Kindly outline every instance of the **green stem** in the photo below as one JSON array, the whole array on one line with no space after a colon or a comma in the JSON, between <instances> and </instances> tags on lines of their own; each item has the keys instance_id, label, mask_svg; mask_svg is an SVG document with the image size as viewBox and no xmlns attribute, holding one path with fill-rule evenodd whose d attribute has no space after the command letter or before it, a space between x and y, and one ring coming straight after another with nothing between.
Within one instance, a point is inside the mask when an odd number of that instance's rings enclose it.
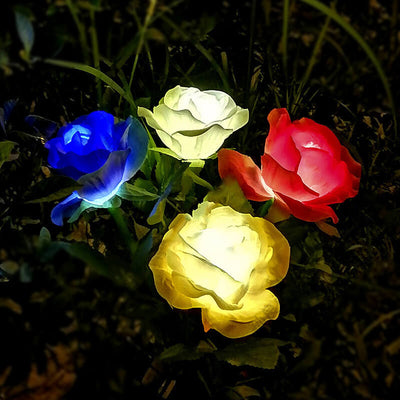
<instances>
[{"instance_id":1,"label":"green stem","mask_svg":"<svg viewBox=\"0 0 400 400\"><path fill-rule=\"evenodd\" d=\"M326 34L331 18L327 16L324 24L319 34L318 38L316 42L309 62L306 70L299 86L294 103L292 109L292 114L295 115L301 96L303 89L306 85L309 79L314 66L317 60L317 58L321 50L322 44Z\"/></svg>"},{"instance_id":2,"label":"green stem","mask_svg":"<svg viewBox=\"0 0 400 400\"><path fill-rule=\"evenodd\" d=\"M71 0L66 0L66 3L68 8L77 27L79 35L80 43L81 43L84 60L85 63L88 64L90 59L89 54L89 48L84 26L80 21L79 19L77 10L75 6L72 2Z\"/></svg>"},{"instance_id":3,"label":"green stem","mask_svg":"<svg viewBox=\"0 0 400 400\"><path fill-rule=\"evenodd\" d=\"M109 208L108 210L115 222L125 243L127 246L131 255L132 260L133 262L137 249L137 242L133 239L120 208Z\"/></svg>"},{"instance_id":4,"label":"green stem","mask_svg":"<svg viewBox=\"0 0 400 400\"><path fill-rule=\"evenodd\" d=\"M140 30L139 42L138 45L135 56L134 62L132 68L130 77L129 82L129 89L131 90L133 79L137 65L139 57L140 54L144 43L144 39L147 28L149 24L154 13L155 5L156 7L157 0L150 0L149 6L147 10L145 19L144 23L142 27L140 27L140 22L138 18L137 19L138 26Z\"/></svg>"},{"instance_id":5,"label":"green stem","mask_svg":"<svg viewBox=\"0 0 400 400\"><path fill-rule=\"evenodd\" d=\"M135 103L129 90L125 90L112 79L107 75L97 69L92 67L88 65L77 63L69 61L52 59L45 59L44 62L49 64L54 65L61 67L79 70L90 74L98 78L106 84L108 85L119 94L126 99L131 106L133 111L137 108Z\"/></svg>"}]
</instances>

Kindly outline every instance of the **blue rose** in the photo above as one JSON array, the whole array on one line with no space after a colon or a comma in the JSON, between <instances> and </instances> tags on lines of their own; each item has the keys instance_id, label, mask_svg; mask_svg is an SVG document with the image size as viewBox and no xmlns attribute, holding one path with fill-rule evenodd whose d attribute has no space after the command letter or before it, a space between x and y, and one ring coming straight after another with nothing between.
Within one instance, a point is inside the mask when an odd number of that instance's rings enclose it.
<instances>
[{"instance_id":1,"label":"blue rose","mask_svg":"<svg viewBox=\"0 0 400 400\"><path fill-rule=\"evenodd\" d=\"M111 200L117 193L122 184L132 178L141 166L146 156L148 143L148 136L142 125L138 120L131 117L124 121L114 124L114 117L103 111L96 111L86 115L82 116L59 130L57 136L46 143L45 147L49 150L48 163L60 173L76 180L82 186L59 204L52 210L51 217L54 224L62 226L64 218L76 217L86 208L92 207L103 208L111 205Z\"/></svg>"}]
</instances>

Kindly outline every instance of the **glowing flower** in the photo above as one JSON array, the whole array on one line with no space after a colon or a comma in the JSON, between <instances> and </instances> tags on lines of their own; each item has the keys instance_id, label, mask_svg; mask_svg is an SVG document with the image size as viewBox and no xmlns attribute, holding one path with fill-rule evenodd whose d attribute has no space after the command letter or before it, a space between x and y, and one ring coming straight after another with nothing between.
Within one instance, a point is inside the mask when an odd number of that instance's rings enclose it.
<instances>
[{"instance_id":1,"label":"glowing flower","mask_svg":"<svg viewBox=\"0 0 400 400\"><path fill-rule=\"evenodd\" d=\"M280 308L279 301L272 292L266 289L280 282L286 275L289 263L290 250L287 240L272 224L264 219L240 213L227 206L223 206L210 202L202 202L192 216L185 214L179 214L170 225L169 230L164 237L158 251L151 260L149 265L154 277L155 285L159 294L166 299L171 306L181 309L202 308L202 321L206 332L211 328L230 338L244 337L259 329L268 320L278 318Z\"/></svg>"},{"instance_id":2,"label":"glowing flower","mask_svg":"<svg viewBox=\"0 0 400 400\"><path fill-rule=\"evenodd\" d=\"M48 141L45 146L49 150L48 163L61 174L68 176L78 181L83 186L53 208L51 216L52 220L56 225L63 225L63 218L70 217L78 209L83 201L95 207L104 206L117 192L122 184L131 178L137 171L143 162L146 155L148 142L147 134L140 122L131 117L124 121L114 124L114 116L102 111L96 111L87 115L81 116L71 123L61 128L56 137Z\"/></svg>"},{"instance_id":3,"label":"glowing flower","mask_svg":"<svg viewBox=\"0 0 400 400\"><path fill-rule=\"evenodd\" d=\"M220 176L224 178L229 176L236 179L245 195L248 199L256 201L265 201L275 197L275 202L283 213L289 212L298 218L307 221L318 221L330 217L334 223L338 222L338 217L329 205L342 202L348 198L354 197L358 192L361 173L361 165L354 160L348 151L339 141L330 129L307 118L292 122L286 109L273 109L269 115L270 130L265 143L265 153L261 159L261 171L250 158L235 151L222 149L218 154Z\"/></svg>"},{"instance_id":4,"label":"glowing flower","mask_svg":"<svg viewBox=\"0 0 400 400\"><path fill-rule=\"evenodd\" d=\"M165 93L165 97L160 100L159 105L153 108L153 112L145 108L138 107L138 115L145 118L147 123L156 131L163 143L181 159L205 159L217 151L221 146L225 139L248 122L249 116L248 110L237 106L231 97L222 91L211 90L201 91L197 88L177 86Z\"/></svg>"}]
</instances>

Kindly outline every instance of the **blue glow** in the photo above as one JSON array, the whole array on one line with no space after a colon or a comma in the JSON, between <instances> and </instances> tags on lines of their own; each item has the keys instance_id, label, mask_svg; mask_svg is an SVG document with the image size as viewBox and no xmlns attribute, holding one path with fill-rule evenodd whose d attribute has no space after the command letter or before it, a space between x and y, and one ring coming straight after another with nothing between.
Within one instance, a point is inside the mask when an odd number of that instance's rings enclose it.
<instances>
[{"instance_id":1,"label":"blue glow","mask_svg":"<svg viewBox=\"0 0 400 400\"><path fill-rule=\"evenodd\" d=\"M107 195L95 200L90 201L87 199L84 200L88 203L90 203L99 206L103 205L105 203L113 197L114 197L124 182L120 182L115 188L113 191L108 194Z\"/></svg>"},{"instance_id":2,"label":"blue glow","mask_svg":"<svg viewBox=\"0 0 400 400\"><path fill-rule=\"evenodd\" d=\"M137 119L129 117L124 121L115 123L113 116L103 111L96 111L80 117L71 123L61 128L55 138L49 140L45 146L49 150L48 163L60 172L74 179L81 184L80 189L54 207L51 217L53 222L57 225L63 225L63 218L71 218L75 221L79 217L82 200L98 208L110 206L108 202L116 195L122 184L132 178L141 166L146 156L148 144L148 136L142 125Z\"/></svg>"},{"instance_id":3,"label":"blue glow","mask_svg":"<svg viewBox=\"0 0 400 400\"><path fill-rule=\"evenodd\" d=\"M70 130L64 133L64 143L65 145L69 144L72 140L75 134L78 133L80 138L83 145L86 145L91 135L91 134L90 130L80 125L71 125L71 126Z\"/></svg>"}]
</instances>

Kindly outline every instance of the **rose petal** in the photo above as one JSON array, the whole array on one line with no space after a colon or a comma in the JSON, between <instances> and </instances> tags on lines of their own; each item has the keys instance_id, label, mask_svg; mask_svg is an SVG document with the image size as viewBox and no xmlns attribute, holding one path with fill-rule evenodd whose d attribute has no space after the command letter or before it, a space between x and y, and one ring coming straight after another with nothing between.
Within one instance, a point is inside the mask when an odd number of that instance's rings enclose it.
<instances>
[{"instance_id":1,"label":"rose petal","mask_svg":"<svg viewBox=\"0 0 400 400\"><path fill-rule=\"evenodd\" d=\"M114 120L113 116L103 111L96 111L87 115L81 116L71 123L60 129L57 136L62 136L65 140L65 144L64 149L65 153L69 152L73 152L79 155L86 155L99 149L105 149L109 151L113 151L113 143L112 139ZM87 136L89 137L85 140L82 139ZM79 133L81 128L82 134ZM69 137L70 133L73 136Z\"/></svg>"},{"instance_id":2,"label":"rose petal","mask_svg":"<svg viewBox=\"0 0 400 400\"><path fill-rule=\"evenodd\" d=\"M103 167L96 171L82 176L78 181L78 182L84 186L78 190L78 194L84 199L89 202L100 205L115 195L123 181L123 176L127 159L131 150L127 149L128 150L113 151L109 156Z\"/></svg>"},{"instance_id":3,"label":"rose petal","mask_svg":"<svg viewBox=\"0 0 400 400\"><path fill-rule=\"evenodd\" d=\"M221 101L213 94L199 91L191 96L191 100L187 107L190 112L199 120L206 124L206 125L225 118L226 116L225 106L227 101L226 94L223 97ZM219 92L218 97L220 97Z\"/></svg>"},{"instance_id":4,"label":"rose petal","mask_svg":"<svg viewBox=\"0 0 400 400\"><path fill-rule=\"evenodd\" d=\"M353 187L354 191L358 192L359 187L362 168L360 163L356 162L350 154L347 148L343 146L341 146L341 158L346 164L353 178Z\"/></svg>"},{"instance_id":5,"label":"rose petal","mask_svg":"<svg viewBox=\"0 0 400 400\"><path fill-rule=\"evenodd\" d=\"M133 117L128 117L126 120L118 122L118 123L114 125L113 132L113 138L112 136L113 142L112 147L113 151L118 150L124 150L124 148L121 148L121 139L125 132L128 127L132 121Z\"/></svg>"},{"instance_id":6,"label":"rose petal","mask_svg":"<svg viewBox=\"0 0 400 400\"><path fill-rule=\"evenodd\" d=\"M144 162L147 152L149 139L147 133L139 120L129 117L126 121L127 127L120 140L118 148L122 150L127 149L131 149L126 160L122 181L125 182L134 176Z\"/></svg>"},{"instance_id":7,"label":"rose petal","mask_svg":"<svg viewBox=\"0 0 400 400\"><path fill-rule=\"evenodd\" d=\"M171 135L177 132L202 130L205 128L205 124L201 121L195 118L189 110L173 110L163 104L161 104L153 108L153 114L148 110L140 108L140 112L138 111L138 115L145 117L148 124L155 129L160 129Z\"/></svg>"},{"instance_id":8,"label":"rose petal","mask_svg":"<svg viewBox=\"0 0 400 400\"><path fill-rule=\"evenodd\" d=\"M64 200L58 204L54 207L51 213L51 219L54 224L59 226L63 226L63 219L68 218L77 210L82 200L76 191L74 192Z\"/></svg>"},{"instance_id":9,"label":"rose petal","mask_svg":"<svg viewBox=\"0 0 400 400\"><path fill-rule=\"evenodd\" d=\"M223 179L230 177L235 178L247 199L258 201L267 201L274 197L274 193L271 188L266 185L262 176L261 171L251 158L233 150L221 149L218 153L218 169L220 177Z\"/></svg>"},{"instance_id":10,"label":"rose petal","mask_svg":"<svg viewBox=\"0 0 400 400\"><path fill-rule=\"evenodd\" d=\"M187 222L191 217L187 214L179 214L172 222L167 233L165 234L157 252L152 258L149 263L149 267L153 274L155 286L157 291L162 297L166 299L171 306L182 309L194 308L194 301L176 290L172 283L172 270L169 264L176 265L180 263L179 257L170 251L167 260L167 253L168 249L174 248L176 234Z\"/></svg>"},{"instance_id":11,"label":"rose petal","mask_svg":"<svg viewBox=\"0 0 400 400\"><path fill-rule=\"evenodd\" d=\"M88 127L92 132L91 138L88 143L93 139L93 142L98 140L100 141L95 144L93 143L93 146L104 148L110 151L114 150L113 149L113 139L114 117L110 114L106 112L102 111L95 111L87 115L78 118L73 122L76 124L81 124Z\"/></svg>"},{"instance_id":12,"label":"rose petal","mask_svg":"<svg viewBox=\"0 0 400 400\"><path fill-rule=\"evenodd\" d=\"M275 191L281 195L285 195L287 197L293 198L300 201L305 201L314 199L318 197L318 193L307 187L297 173L287 170L268 154L264 154L261 159L261 173L265 183Z\"/></svg>"},{"instance_id":13,"label":"rose petal","mask_svg":"<svg viewBox=\"0 0 400 400\"><path fill-rule=\"evenodd\" d=\"M109 151L102 149L93 152L87 155L80 155L70 152L66 154L61 158L57 164L57 169L59 169L61 173L67 175L63 170L68 171L72 165L75 170L80 172L78 177L70 175L69 176L74 179L77 179L84 174L90 173L95 171L99 169L106 161L109 155Z\"/></svg>"},{"instance_id":14,"label":"rose petal","mask_svg":"<svg viewBox=\"0 0 400 400\"><path fill-rule=\"evenodd\" d=\"M195 93L199 92L199 89L192 87L183 87L179 85L167 91L161 103L174 110L182 110L187 109L192 97Z\"/></svg>"},{"instance_id":15,"label":"rose petal","mask_svg":"<svg viewBox=\"0 0 400 400\"><path fill-rule=\"evenodd\" d=\"M292 123L294 128L291 134L293 140L298 150L302 153L303 149L313 148L322 150L328 153L333 159L340 160L341 145L334 133L327 127L307 118L303 118Z\"/></svg>"},{"instance_id":16,"label":"rose petal","mask_svg":"<svg viewBox=\"0 0 400 400\"><path fill-rule=\"evenodd\" d=\"M316 222L327 218L331 218L334 223L337 223L339 219L333 209L327 205L313 204L306 203L302 203L286 196L282 195L282 197L288 205L293 215L294 216L299 219L310 222Z\"/></svg>"},{"instance_id":17,"label":"rose petal","mask_svg":"<svg viewBox=\"0 0 400 400\"><path fill-rule=\"evenodd\" d=\"M253 269L248 290L251 293L274 286L283 280L288 271L290 255L290 247L288 242L279 230L270 222L262 218L257 217L252 219L253 228L259 235L259 240L262 246L258 262Z\"/></svg>"},{"instance_id":18,"label":"rose petal","mask_svg":"<svg viewBox=\"0 0 400 400\"><path fill-rule=\"evenodd\" d=\"M56 168L59 161L63 154L65 154L65 150L62 138L57 137L52 139L51 139L45 143L45 148L49 149L48 158L48 162L51 167Z\"/></svg>"},{"instance_id":19,"label":"rose petal","mask_svg":"<svg viewBox=\"0 0 400 400\"><path fill-rule=\"evenodd\" d=\"M291 122L290 117L286 109L273 109L268 116L268 120L270 125L270 129L266 139L264 153L268 154L280 164L284 168L289 171L296 171L298 164L300 161L300 154L291 137L294 128Z\"/></svg>"},{"instance_id":20,"label":"rose petal","mask_svg":"<svg viewBox=\"0 0 400 400\"><path fill-rule=\"evenodd\" d=\"M255 294L246 294L241 301L242 308L238 310L225 310L214 308L202 309L202 318L204 327L214 329L221 333L228 338L240 338L252 334L263 325L267 321L277 319L280 309L279 301L271 291L266 290Z\"/></svg>"},{"instance_id":21,"label":"rose petal","mask_svg":"<svg viewBox=\"0 0 400 400\"><path fill-rule=\"evenodd\" d=\"M238 106L237 107L235 113L230 117L224 120L218 121L220 122L217 123L225 129L231 129L235 131L239 129L248 123L249 117L249 110L247 109L243 109Z\"/></svg>"},{"instance_id":22,"label":"rose petal","mask_svg":"<svg viewBox=\"0 0 400 400\"><path fill-rule=\"evenodd\" d=\"M224 129L218 125L213 125L200 135L196 136L186 136L179 133L176 133L168 138L166 134L162 131L157 131L162 141L182 159L204 159L215 153L222 145L226 138L232 134L233 130Z\"/></svg>"},{"instance_id":23,"label":"rose petal","mask_svg":"<svg viewBox=\"0 0 400 400\"><path fill-rule=\"evenodd\" d=\"M352 180L345 162L332 158L329 153L315 148L307 148L302 151L302 158L297 172L303 182L311 189L319 194L320 198L329 193L340 192L344 197L342 201L346 198L349 190L352 190ZM294 197L299 200L304 200L298 198Z\"/></svg>"}]
</instances>

